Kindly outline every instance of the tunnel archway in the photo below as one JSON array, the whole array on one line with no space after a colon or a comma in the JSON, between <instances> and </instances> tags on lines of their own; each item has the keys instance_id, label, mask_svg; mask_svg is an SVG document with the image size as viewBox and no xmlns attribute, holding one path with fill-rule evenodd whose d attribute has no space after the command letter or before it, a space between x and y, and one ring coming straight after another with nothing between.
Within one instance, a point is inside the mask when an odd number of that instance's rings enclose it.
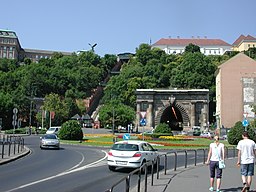
<instances>
[{"instance_id":1,"label":"tunnel archway","mask_svg":"<svg viewBox=\"0 0 256 192\"><path fill-rule=\"evenodd\" d=\"M183 125L182 127L183 121L182 115L178 107L170 105L164 110L160 119L160 123L165 123L169 126L172 131L182 131L183 129Z\"/></svg>"}]
</instances>

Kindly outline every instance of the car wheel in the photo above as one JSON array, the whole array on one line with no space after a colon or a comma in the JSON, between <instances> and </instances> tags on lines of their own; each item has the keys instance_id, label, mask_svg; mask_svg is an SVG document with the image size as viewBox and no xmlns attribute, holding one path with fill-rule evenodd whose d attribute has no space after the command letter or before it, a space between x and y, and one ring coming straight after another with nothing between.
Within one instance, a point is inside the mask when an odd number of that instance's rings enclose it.
<instances>
[{"instance_id":1,"label":"car wheel","mask_svg":"<svg viewBox=\"0 0 256 192\"><path fill-rule=\"evenodd\" d=\"M109 170L111 171L115 171L116 167L114 166L109 166Z\"/></svg>"}]
</instances>

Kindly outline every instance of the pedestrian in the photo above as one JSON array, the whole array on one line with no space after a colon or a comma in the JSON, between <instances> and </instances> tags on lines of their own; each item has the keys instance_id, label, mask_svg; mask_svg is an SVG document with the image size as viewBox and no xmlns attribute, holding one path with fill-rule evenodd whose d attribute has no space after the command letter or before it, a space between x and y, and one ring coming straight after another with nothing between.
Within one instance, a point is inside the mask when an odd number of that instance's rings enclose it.
<instances>
[{"instance_id":1,"label":"pedestrian","mask_svg":"<svg viewBox=\"0 0 256 192\"><path fill-rule=\"evenodd\" d=\"M225 155L224 144L219 142L219 136L217 135L215 136L214 137L214 142L211 143L209 147L209 150L207 159L206 164L209 165L210 173L210 186L209 191L214 191L214 186L215 176L216 174L216 192L221 192L220 187L221 187L221 183L222 175L223 170L219 168L219 161L222 160L224 161L225 157Z\"/></svg>"},{"instance_id":2,"label":"pedestrian","mask_svg":"<svg viewBox=\"0 0 256 192\"><path fill-rule=\"evenodd\" d=\"M243 131L242 137L243 139L239 141L237 146L238 154L237 166L240 166L240 170L243 184L243 187L242 192L249 191L252 182L252 178L254 174L254 164L256 152L256 146L254 141L250 139L249 140L249 135L247 131L245 131L244 133Z\"/></svg>"}]
</instances>

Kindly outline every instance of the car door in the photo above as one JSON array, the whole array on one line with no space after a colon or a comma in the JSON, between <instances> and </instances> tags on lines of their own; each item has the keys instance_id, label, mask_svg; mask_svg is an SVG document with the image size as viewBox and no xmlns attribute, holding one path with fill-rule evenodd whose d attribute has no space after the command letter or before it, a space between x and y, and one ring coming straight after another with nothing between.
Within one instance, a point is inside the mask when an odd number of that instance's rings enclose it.
<instances>
[{"instance_id":1,"label":"car door","mask_svg":"<svg viewBox=\"0 0 256 192\"><path fill-rule=\"evenodd\" d=\"M144 156L146 160L147 161L154 160L155 158L155 154L156 152L150 144L144 143L142 146Z\"/></svg>"},{"instance_id":2,"label":"car door","mask_svg":"<svg viewBox=\"0 0 256 192\"><path fill-rule=\"evenodd\" d=\"M149 154L148 152L149 156L148 154L150 160L155 160L158 154L157 150L152 147L149 143L146 144L148 149Z\"/></svg>"}]
</instances>

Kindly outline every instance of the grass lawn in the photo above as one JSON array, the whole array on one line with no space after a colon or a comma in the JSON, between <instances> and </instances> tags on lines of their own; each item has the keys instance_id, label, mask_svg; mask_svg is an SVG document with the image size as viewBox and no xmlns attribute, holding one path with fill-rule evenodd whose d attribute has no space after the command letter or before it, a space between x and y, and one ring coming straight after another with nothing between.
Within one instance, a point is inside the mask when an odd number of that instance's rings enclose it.
<instances>
[{"instance_id":1,"label":"grass lawn","mask_svg":"<svg viewBox=\"0 0 256 192\"><path fill-rule=\"evenodd\" d=\"M152 144L155 148L160 149L189 149L208 148L210 143L214 141L213 140L206 138L197 137L193 136L176 136L168 137L164 139L153 139L149 136L144 136L144 140ZM111 134L85 134L83 141L65 141L61 140L61 143L76 144L92 146L98 146L111 147L113 144L113 135ZM131 136L131 140L143 140L143 137L140 135L132 134ZM114 135L116 136L116 140L119 141L123 140L122 135L123 137L123 133L118 135ZM230 146L227 141L223 140L219 141L225 144L225 146Z\"/></svg>"}]
</instances>

